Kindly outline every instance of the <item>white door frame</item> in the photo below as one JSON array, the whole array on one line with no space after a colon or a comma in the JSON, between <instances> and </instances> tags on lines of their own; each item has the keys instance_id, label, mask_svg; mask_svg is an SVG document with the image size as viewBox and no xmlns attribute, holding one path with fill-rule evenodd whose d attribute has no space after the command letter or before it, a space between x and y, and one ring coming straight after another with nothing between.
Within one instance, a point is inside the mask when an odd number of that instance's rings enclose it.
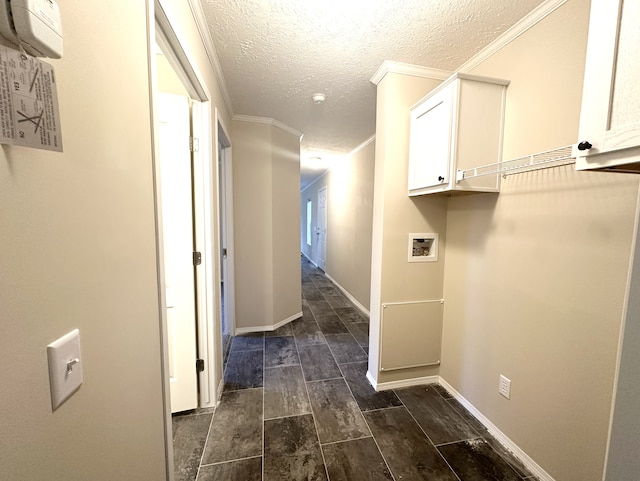
<instances>
[{"instance_id":1,"label":"white door frame","mask_svg":"<svg viewBox=\"0 0 640 481\"><path fill-rule=\"evenodd\" d=\"M160 203L158 154L156 144L158 122L156 104L157 89L156 80L155 45L159 44L191 98L195 101L192 115L194 136L199 138L199 149L194 154L194 205L196 220L196 247L202 254L202 268L197 269L196 279L198 330L200 334L198 341L199 357L204 360L205 370L199 374L200 407L216 406L221 391L215 380L222 368L222 354L214 333L221 330L220 301L217 291L219 284L219 273L217 227L218 216L217 207L217 130L212 128L211 96L193 66L159 1L149 1L149 27L148 50L151 95L150 110L152 118L153 168L154 176L158 286L160 346L162 357L161 373L163 390L164 436L167 481L174 480L173 450L168 361L168 343L164 278L162 226L162 215ZM216 124L218 115L215 111Z\"/></svg>"},{"instance_id":2,"label":"white door frame","mask_svg":"<svg viewBox=\"0 0 640 481\"><path fill-rule=\"evenodd\" d=\"M224 209L219 208L219 226L224 221L225 229L223 234L226 238L227 253L226 260L227 267L226 272L225 286L226 302L224 306L224 314L230 333L235 335L235 283L234 260L234 240L233 217L233 187L232 164L232 152L229 131L220 117L216 108L215 115L215 119L217 126L216 132L217 136L216 149L219 144L223 147L222 152L222 156L217 165L223 164L223 172L218 171L219 178L223 175L222 183L224 184ZM222 277L222 265L220 271Z\"/></svg>"}]
</instances>

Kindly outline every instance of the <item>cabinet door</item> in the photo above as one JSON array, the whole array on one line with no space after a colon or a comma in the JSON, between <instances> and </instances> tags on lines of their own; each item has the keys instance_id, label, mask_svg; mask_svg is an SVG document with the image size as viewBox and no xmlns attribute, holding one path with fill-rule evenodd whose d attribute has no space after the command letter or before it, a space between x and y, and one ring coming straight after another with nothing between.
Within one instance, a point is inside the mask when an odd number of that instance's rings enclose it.
<instances>
[{"instance_id":1,"label":"cabinet door","mask_svg":"<svg viewBox=\"0 0 640 481\"><path fill-rule=\"evenodd\" d=\"M452 87L447 87L413 110L411 116L409 179L409 191L433 186L446 185L449 183L450 144L451 127Z\"/></svg>"},{"instance_id":2,"label":"cabinet door","mask_svg":"<svg viewBox=\"0 0 640 481\"><path fill-rule=\"evenodd\" d=\"M577 156L590 161L599 162L597 158L587 159L591 157L640 146L640 61L638 50L640 43L640 30L637 25L640 14L640 0L592 0L591 14L580 126L580 142L585 141L591 144L591 148L587 145L578 146Z\"/></svg>"}]
</instances>

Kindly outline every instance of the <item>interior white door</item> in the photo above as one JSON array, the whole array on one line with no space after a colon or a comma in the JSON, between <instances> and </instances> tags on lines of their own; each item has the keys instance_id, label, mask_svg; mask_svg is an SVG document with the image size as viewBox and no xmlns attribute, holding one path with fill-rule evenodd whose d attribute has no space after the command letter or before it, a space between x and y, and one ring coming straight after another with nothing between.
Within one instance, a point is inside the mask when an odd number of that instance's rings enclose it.
<instances>
[{"instance_id":1,"label":"interior white door","mask_svg":"<svg viewBox=\"0 0 640 481\"><path fill-rule=\"evenodd\" d=\"M325 270L326 253L327 219L327 188L324 187L318 191L318 210L316 234L317 234L317 259L318 267Z\"/></svg>"},{"instance_id":2,"label":"interior white door","mask_svg":"<svg viewBox=\"0 0 640 481\"><path fill-rule=\"evenodd\" d=\"M191 153L189 145L190 129L189 99L184 96L161 93L158 96L160 180L165 284L167 304L167 328L168 332L171 411L178 412L197 408L196 337L196 317L193 254L193 201Z\"/></svg>"}]
</instances>

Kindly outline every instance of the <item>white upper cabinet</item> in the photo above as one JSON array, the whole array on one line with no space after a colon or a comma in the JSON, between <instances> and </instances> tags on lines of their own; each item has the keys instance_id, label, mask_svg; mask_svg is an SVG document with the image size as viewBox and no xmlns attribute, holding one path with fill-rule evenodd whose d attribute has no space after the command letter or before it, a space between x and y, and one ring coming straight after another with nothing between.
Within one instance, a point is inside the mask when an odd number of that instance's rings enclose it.
<instances>
[{"instance_id":1,"label":"white upper cabinet","mask_svg":"<svg viewBox=\"0 0 640 481\"><path fill-rule=\"evenodd\" d=\"M574 147L577 170L594 169L640 172L640 29L638 23L640 16L640 0L592 0L578 143Z\"/></svg>"},{"instance_id":2,"label":"white upper cabinet","mask_svg":"<svg viewBox=\"0 0 640 481\"><path fill-rule=\"evenodd\" d=\"M500 162L501 158L505 96L507 81L458 73L453 75L411 108L411 120L408 189L409 196L445 192L498 192L500 179L496 173L463 180L458 172Z\"/></svg>"}]
</instances>

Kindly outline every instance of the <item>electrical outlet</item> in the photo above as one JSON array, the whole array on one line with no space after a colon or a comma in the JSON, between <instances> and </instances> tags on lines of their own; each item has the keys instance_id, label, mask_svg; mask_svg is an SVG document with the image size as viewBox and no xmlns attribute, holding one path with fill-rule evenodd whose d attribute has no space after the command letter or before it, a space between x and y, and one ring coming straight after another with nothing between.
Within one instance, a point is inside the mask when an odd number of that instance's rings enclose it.
<instances>
[{"instance_id":1,"label":"electrical outlet","mask_svg":"<svg viewBox=\"0 0 640 481\"><path fill-rule=\"evenodd\" d=\"M511 380L502 375L500 375L499 386L498 392L503 396L508 399L510 399Z\"/></svg>"}]
</instances>

